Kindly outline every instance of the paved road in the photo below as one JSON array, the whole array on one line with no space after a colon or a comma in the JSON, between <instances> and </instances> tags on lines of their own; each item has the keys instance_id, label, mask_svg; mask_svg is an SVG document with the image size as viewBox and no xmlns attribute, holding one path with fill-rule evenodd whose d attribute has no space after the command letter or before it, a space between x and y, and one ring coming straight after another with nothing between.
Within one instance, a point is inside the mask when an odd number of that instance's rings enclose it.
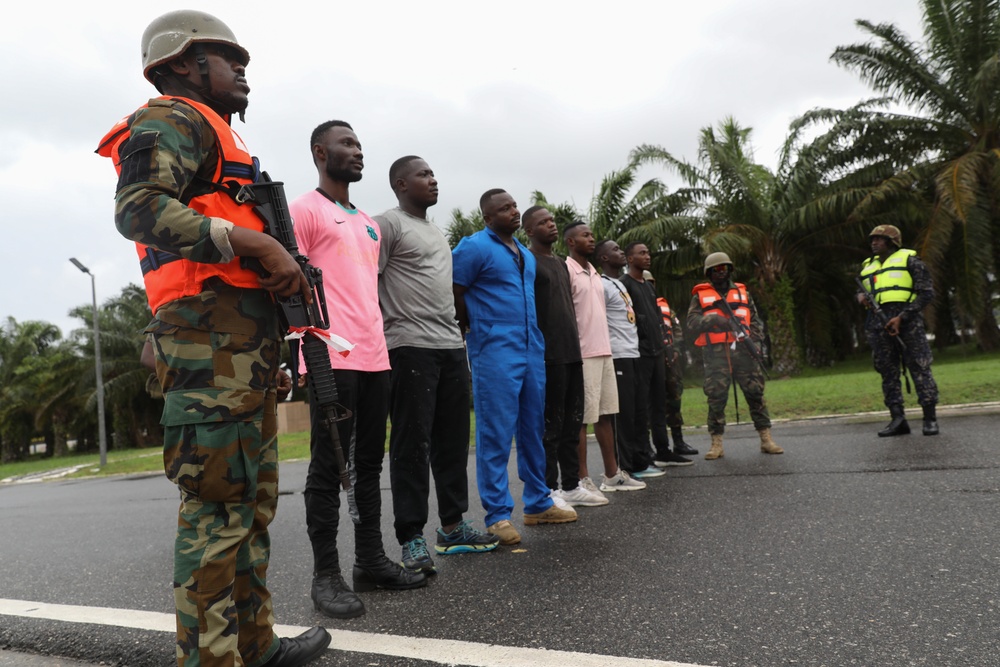
<instances>
[{"instance_id":1,"label":"paved road","mask_svg":"<svg viewBox=\"0 0 1000 667\"><path fill-rule=\"evenodd\" d=\"M488 554L439 557L440 574L425 590L364 595L369 614L357 620L336 622L314 613L308 597L311 568L302 497L305 463L282 464L282 497L273 529L274 546L270 578L279 622L297 627L319 624L342 632L318 665L685 664L747 666L802 665L815 667L999 665L1000 469L996 413L942 414L939 437L876 438L883 421L837 419L781 424L773 432L787 453L777 457L759 455L754 432L747 425L729 428L725 458L671 471L642 492L614 494L607 508L583 508L577 524L521 528L524 544ZM160 476L0 485L0 649L0 665L36 665L9 660L16 650L133 667L172 665L170 572L176 489ZM388 486L384 479L385 533L394 556ZM688 439L704 451L708 440L702 429ZM149 612L115 616L92 607ZM341 555L353 553L349 534L341 542ZM479 520L484 516L476 498L470 516ZM595 469L599 459L595 446L588 459ZM57 613L45 605L72 606ZM35 610L11 615L18 606Z\"/></svg>"}]
</instances>

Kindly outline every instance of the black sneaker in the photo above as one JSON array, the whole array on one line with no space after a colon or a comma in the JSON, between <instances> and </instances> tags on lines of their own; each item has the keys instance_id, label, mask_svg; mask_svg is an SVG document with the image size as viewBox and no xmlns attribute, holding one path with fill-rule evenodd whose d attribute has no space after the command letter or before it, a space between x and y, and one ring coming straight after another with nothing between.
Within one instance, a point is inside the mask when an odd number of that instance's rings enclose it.
<instances>
[{"instance_id":1,"label":"black sneaker","mask_svg":"<svg viewBox=\"0 0 1000 667\"><path fill-rule=\"evenodd\" d=\"M673 452L678 455L689 456L693 456L699 453L697 449L692 447L683 441L676 441L673 448Z\"/></svg>"},{"instance_id":2,"label":"black sneaker","mask_svg":"<svg viewBox=\"0 0 1000 667\"><path fill-rule=\"evenodd\" d=\"M462 520L450 533L444 533L440 527L437 531L437 541L435 547L435 551L440 554L468 553L473 552L485 552L494 550L500 542L500 536L477 530L468 520Z\"/></svg>"},{"instance_id":3,"label":"black sneaker","mask_svg":"<svg viewBox=\"0 0 1000 667\"><path fill-rule=\"evenodd\" d=\"M429 553L425 539L422 536L418 535L402 545L402 559L401 563L404 568L412 572L422 572L427 575L436 575L436 567Z\"/></svg>"},{"instance_id":4,"label":"black sneaker","mask_svg":"<svg viewBox=\"0 0 1000 667\"><path fill-rule=\"evenodd\" d=\"M660 453L655 456L654 465L661 468L693 465L693 461L668 450Z\"/></svg>"}]
</instances>

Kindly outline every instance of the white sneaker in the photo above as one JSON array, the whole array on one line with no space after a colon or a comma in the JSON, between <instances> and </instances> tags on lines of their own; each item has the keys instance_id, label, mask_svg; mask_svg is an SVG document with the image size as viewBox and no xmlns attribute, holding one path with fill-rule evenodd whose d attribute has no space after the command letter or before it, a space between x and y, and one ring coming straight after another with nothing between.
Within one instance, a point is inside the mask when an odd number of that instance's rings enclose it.
<instances>
[{"instance_id":1,"label":"white sneaker","mask_svg":"<svg viewBox=\"0 0 1000 667\"><path fill-rule=\"evenodd\" d=\"M607 505L610 501L602 494L594 494L588 491L581 485L570 491L560 491L561 499L565 502L572 506L585 506L589 507Z\"/></svg>"},{"instance_id":2,"label":"white sneaker","mask_svg":"<svg viewBox=\"0 0 1000 667\"><path fill-rule=\"evenodd\" d=\"M605 476L600 488L602 492L631 491L645 489L646 483L631 478L628 473L623 470L619 469L615 475L609 478Z\"/></svg>"},{"instance_id":3,"label":"white sneaker","mask_svg":"<svg viewBox=\"0 0 1000 667\"><path fill-rule=\"evenodd\" d=\"M555 507L565 510L571 509L571 504L565 499L562 491L558 489L551 491L549 496L553 501Z\"/></svg>"},{"instance_id":4,"label":"white sneaker","mask_svg":"<svg viewBox=\"0 0 1000 667\"><path fill-rule=\"evenodd\" d=\"M579 488L583 489L588 493L596 500L601 500L600 505L607 504L608 500L606 496L600 491L595 483L588 476L579 480Z\"/></svg>"}]
</instances>

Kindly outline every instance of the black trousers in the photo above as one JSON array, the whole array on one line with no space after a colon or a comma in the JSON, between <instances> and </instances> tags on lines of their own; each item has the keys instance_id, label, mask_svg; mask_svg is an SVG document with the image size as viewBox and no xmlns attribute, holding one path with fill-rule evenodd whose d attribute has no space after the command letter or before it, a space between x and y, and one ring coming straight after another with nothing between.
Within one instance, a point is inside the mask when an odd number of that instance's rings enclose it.
<instances>
[{"instance_id":1,"label":"black trousers","mask_svg":"<svg viewBox=\"0 0 1000 667\"><path fill-rule=\"evenodd\" d=\"M662 354L651 356L641 356L638 360L637 369L636 410L637 434L645 451L650 449L650 435L652 439L652 447L658 455L668 452L670 446L667 429L666 388L666 373L665 360Z\"/></svg>"},{"instance_id":2,"label":"black trousers","mask_svg":"<svg viewBox=\"0 0 1000 667\"><path fill-rule=\"evenodd\" d=\"M561 477L562 489L568 491L575 489L579 482L579 439L582 426L584 405L584 390L582 362L546 364L545 409L545 429L543 437L546 459L546 484L551 489L558 489Z\"/></svg>"},{"instance_id":3,"label":"black trousers","mask_svg":"<svg viewBox=\"0 0 1000 667\"><path fill-rule=\"evenodd\" d=\"M616 375L619 403L619 411L615 418L615 437L619 467L630 473L646 469L652 462L652 453L649 448L646 428L639 426L645 423L645 416L640 423L639 380L639 363L641 358L620 358L613 361Z\"/></svg>"},{"instance_id":4,"label":"black trousers","mask_svg":"<svg viewBox=\"0 0 1000 667\"><path fill-rule=\"evenodd\" d=\"M464 348L442 350L410 347L401 347L389 351L391 367L390 414L390 479L395 520L394 525L397 541L401 544L422 533L428 519L428 501L431 472L433 476L441 526L459 522L468 509L468 467L470 427L470 381L468 364Z\"/></svg>"},{"instance_id":5,"label":"black trousers","mask_svg":"<svg viewBox=\"0 0 1000 667\"><path fill-rule=\"evenodd\" d=\"M380 477L384 458L389 384L389 371L369 372L335 369L334 374L340 403L353 413L351 417L336 423L352 484L351 490L347 493L348 511L355 528L355 553L358 563L370 562L384 554L380 525L381 511ZM340 571L337 544L341 489L336 458L322 412L311 402L310 406L311 428L311 457L305 487L306 524L314 555L314 572Z\"/></svg>"}]
</instances>

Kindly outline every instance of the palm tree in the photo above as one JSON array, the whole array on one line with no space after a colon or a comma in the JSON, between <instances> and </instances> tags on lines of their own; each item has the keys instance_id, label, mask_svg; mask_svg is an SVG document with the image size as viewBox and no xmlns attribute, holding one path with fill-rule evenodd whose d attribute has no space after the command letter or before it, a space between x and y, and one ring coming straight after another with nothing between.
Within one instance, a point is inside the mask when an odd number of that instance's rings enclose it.
<instances>
[{"instance_id":1,"label":"palm tree","mask_svg":"<svg viewBox=\"0 0 1000 667\"><path fill-rule=\"evenodd\" d=\"M997 273L1000 263L1000 54L1000 0L922 0L924 43L916 44L891 23L875 24L860 19L856 24L872 41L836 48L830 59L856 74L881 96L845 110L817 109L801 117L795 127L830 126L817 140L826 150L816 155L832 178L830 184L850 193L857 203L849 215L852 220L875 224L884 218L898 224L931 269L944 302L953 304L958 316L974 322L979 346L990 350L1000 348L1000 333L994 313L997 297ZM939 325L934 331L949 330Z\"/></svg>"},{"instance_id":2,"label":"palm tree","mask_svg":"<svg viewBox=\"0 0 1000 667\"><path fill-rule=\"evenodd\" d=\"M482 217L481 211L477 209L467 216L462 211L459 207L452 210L452 218L446 230L446 234L450 247L454 249L463 238L471 235L485 228L485 224Z\"/></svg>"},{"instance_id":3,"label":"palm tree","mask_svg":"<svg viewBox=\"0 0 1000 667\"><path fill-rule=\"evenodd\" d=\"M636 163L660 163L676 172L687 186L673 194L676 202L686 203L682 215L667 215L646 226L644 233L675 246L674 267L688 271L689 277L702 279L700 258L709 252L725 251L735 262L737 274L749 283L769 330L771 360L778 374L798 373L804 348L814 360L833 356L835 342L851 339L849 335L808 335L829 333L839 325L833 315L852 298L844 276L836 272L839 259L854 248L844 244L844 228L832 223L828 212L838 206L821 187L820 173L810 151L801 151L800 134L792 132L783 148L775 173L754 161L750 128L743 127L729 117L716 128L704 127L701 132L697 162L679 160L660 147L641 145L631 153Z\"/></svg>"}]
</instances>

